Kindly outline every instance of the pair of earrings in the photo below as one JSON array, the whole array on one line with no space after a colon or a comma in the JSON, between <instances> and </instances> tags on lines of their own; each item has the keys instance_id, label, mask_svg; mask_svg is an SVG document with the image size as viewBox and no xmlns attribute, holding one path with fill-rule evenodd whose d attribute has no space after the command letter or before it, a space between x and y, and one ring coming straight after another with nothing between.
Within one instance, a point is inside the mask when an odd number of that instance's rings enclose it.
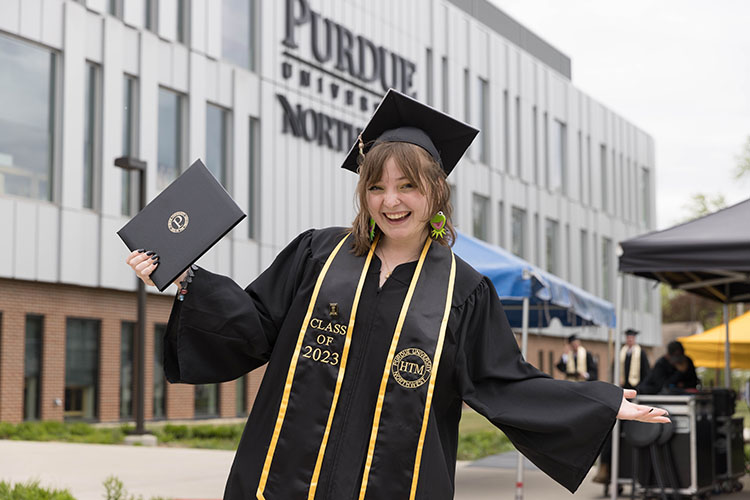
<instances>
[{"instance_id":1,"label":"pair of earrings","mask_svg":"<svg viewBox=\"0 0 750 500\"><path fill-rule=\"evenodd\" d=\"M431 236L435 239L444 238L446 231L445 224L447 219L441 210L430 219L430 226L432 227ZM369 225L369 236L371 242L375 237L375 229L376 225L374 219L370 216Z\"/></svg>"}]
</instances>

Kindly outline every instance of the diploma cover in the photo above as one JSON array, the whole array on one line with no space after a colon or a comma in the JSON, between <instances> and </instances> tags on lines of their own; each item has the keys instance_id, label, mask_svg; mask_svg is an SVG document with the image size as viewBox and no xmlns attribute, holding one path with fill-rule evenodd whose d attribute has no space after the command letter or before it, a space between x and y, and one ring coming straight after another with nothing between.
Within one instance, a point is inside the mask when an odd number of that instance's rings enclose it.
<instances>
[{"instance_id":1,"label":"diploma cover","mask_svg":"<svg viewBox=\"0 0 750 500\"><path fill-rule=\"evenodd\" d=\"M186 269L207 251L246 216L223 187L200 160L196 160L189 168L166 188L122 228L117 233L131 251L140 248L153 251L160 256L159 264L151 275L152 280L160 291L164 290Z\"/></svg>"}]
</instances>

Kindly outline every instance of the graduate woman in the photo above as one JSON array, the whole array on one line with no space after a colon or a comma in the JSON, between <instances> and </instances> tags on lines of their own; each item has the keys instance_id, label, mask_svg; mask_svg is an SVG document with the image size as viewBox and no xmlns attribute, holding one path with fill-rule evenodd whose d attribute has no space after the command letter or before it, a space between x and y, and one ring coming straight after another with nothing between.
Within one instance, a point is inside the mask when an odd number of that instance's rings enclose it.
<instances>
[{"instance_id":1,"label":"graduate woman","mask_svg":"<svg viewBox=\"0 0 750 500\"><path fill-rule=\"evenodd\" d=\"M668 422L663 410L635 405L624 399L622 389L603 382L578 383L554 380L523 361L493 284L452 253L450 245L456 236L451 221L450 189L445 180L478 131L404 95L390 89L342 166L360 175L356 191L359 212L351 227L304 231L292 241L267 270L244 290L230 279L201 268L182 276L165 337L165 370L168 381L197 384L230 381L268 362L266 372L241 439L225 490L225 499L453 499L459 421L464 401L502 430L523 454L567 489L575 490L592 465L617 417L652 422ZM148 285L159 260L134 251L127 262Z\"/></svg>"}]
</instances>

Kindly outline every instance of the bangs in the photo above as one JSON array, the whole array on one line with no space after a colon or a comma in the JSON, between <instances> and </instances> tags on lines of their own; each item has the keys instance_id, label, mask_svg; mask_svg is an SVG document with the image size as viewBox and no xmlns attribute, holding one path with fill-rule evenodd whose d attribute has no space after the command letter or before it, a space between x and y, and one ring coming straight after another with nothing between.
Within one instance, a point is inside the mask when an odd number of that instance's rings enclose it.
<instances>
[{"instance_id":1,"label":"bangs","mask_svg":"<svg viewBox=\"0 0 750 500\"><path fill-rule=\"evenodd\" d=\"M390 159L394 161L408 181L414 185L420 193L426 194L425 183L420 173L426 164L430 163L432 160L428 153L418 146L401 142L389 142L376 145L367 153L365 160L360 167L360 181L366 189L381 181L386 162Z\"/></svg>"}]
</instances>

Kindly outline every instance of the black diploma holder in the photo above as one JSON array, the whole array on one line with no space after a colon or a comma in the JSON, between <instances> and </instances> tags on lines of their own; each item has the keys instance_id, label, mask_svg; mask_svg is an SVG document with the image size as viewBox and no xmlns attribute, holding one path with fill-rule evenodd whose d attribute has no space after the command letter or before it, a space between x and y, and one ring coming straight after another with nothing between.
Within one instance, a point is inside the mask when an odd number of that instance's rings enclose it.
<instances>
[{"instance_id":1,"label":"black diploma holder","mask_svg":"<svg viewBox=\"0 0 750 500\"><path fill-rule=\"evenodd\" d=\"M150 277L159 290L163 291L193 263L197 260L246 216L223 187L199 159L165 189L125 225L117 233L131 251L140 248L153 251L160 256L159 264Z\"/></svg>"}]
</instances>

